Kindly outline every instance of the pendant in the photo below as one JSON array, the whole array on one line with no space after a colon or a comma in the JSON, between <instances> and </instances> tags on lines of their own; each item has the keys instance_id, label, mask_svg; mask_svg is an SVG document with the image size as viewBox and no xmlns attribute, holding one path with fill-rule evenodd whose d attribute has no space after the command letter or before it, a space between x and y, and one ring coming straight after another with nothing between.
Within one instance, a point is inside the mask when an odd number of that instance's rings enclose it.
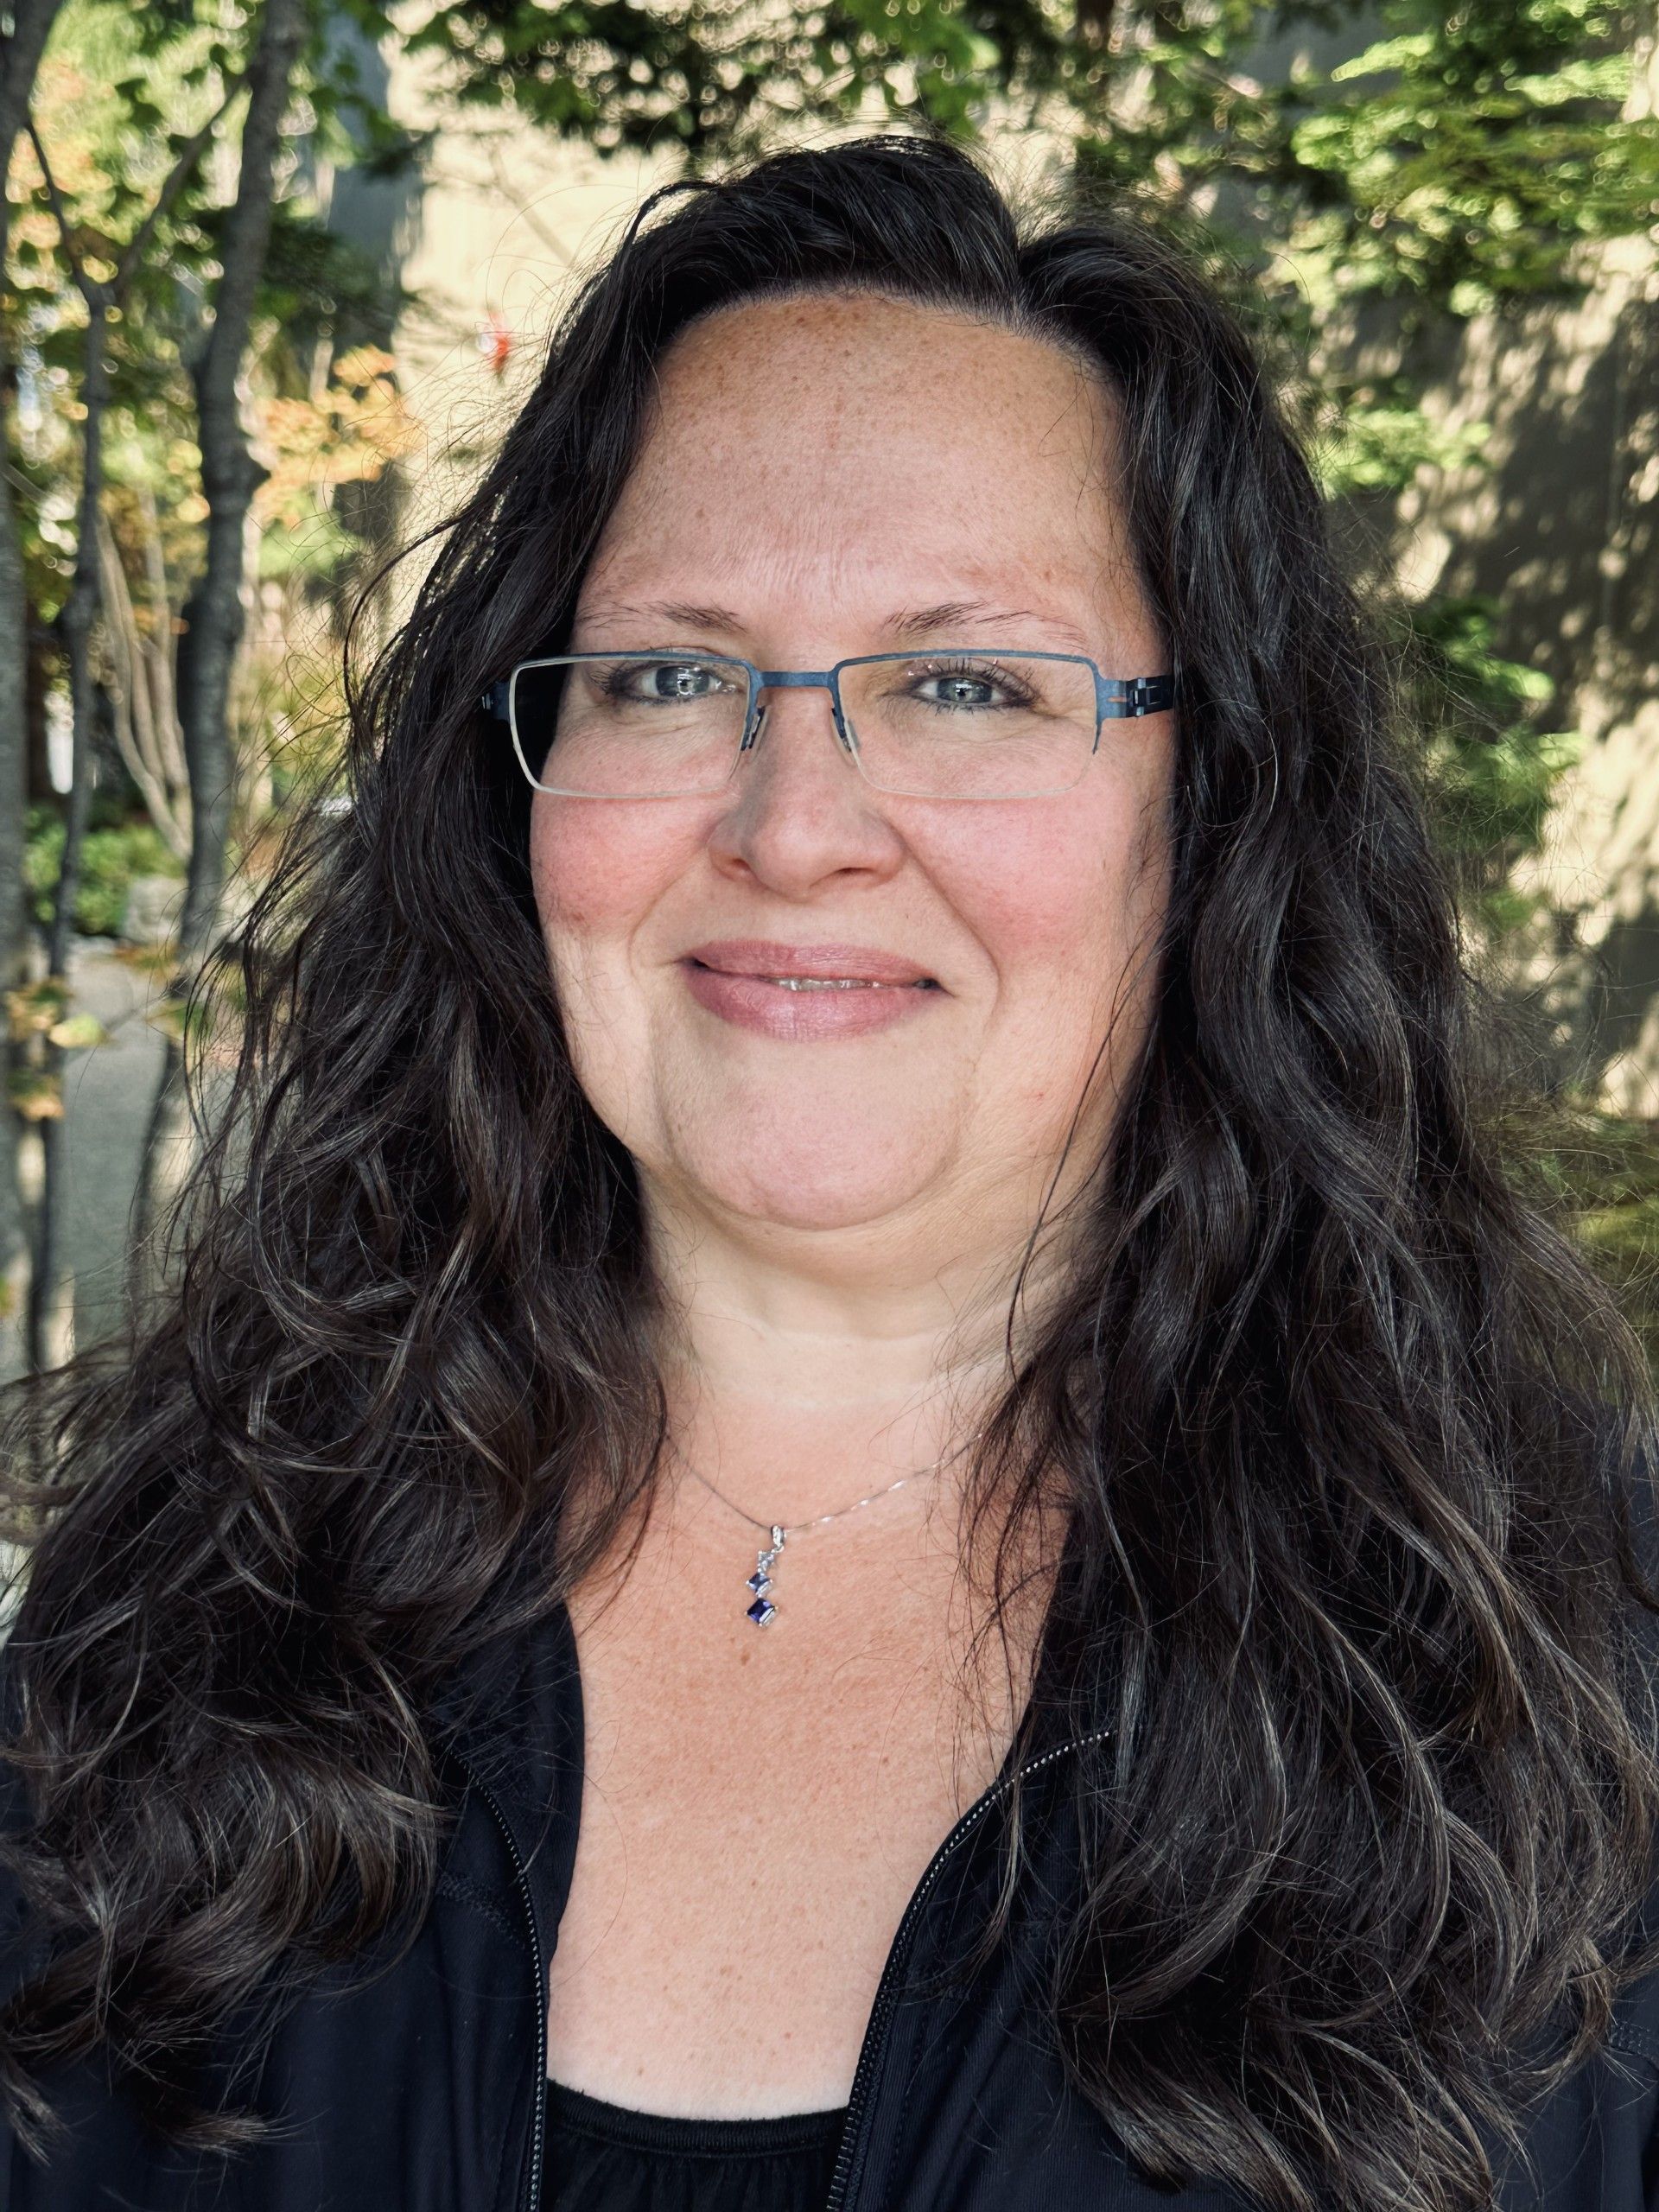
<instances>
[{"instance_id":1,"label":"pendant","mask_svg":"<svg viewBox=\"0 0 1659 2212\"><path fill-rule=\"evenodd\" d=\"M765 1627L779 1609L767 1595L772 1586L771 1569L785 1544L786 1532L780 1525L773 1524L771 1531L772 1541L770 1547L758 1549L756 1572L747 1579L747 1586L754 1595L754 1602L746 1608L747 1617L759 1627Z\"/></svg>"}]
</instances>

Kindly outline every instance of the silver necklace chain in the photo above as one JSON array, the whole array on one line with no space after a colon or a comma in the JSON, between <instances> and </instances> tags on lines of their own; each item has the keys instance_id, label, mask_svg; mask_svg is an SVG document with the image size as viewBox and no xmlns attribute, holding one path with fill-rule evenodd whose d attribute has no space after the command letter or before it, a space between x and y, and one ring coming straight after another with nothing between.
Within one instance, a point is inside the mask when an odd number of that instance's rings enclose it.
<instances>
[{"instance_id":1,"label":"silver necklace chain","mask_svg":"<svg viewBox=\"0 0 1659 2212\"><path fill-rule=\"evenodd\" d=\"M922 1469L913 1470L885 1488L831 1512L797 1523L785 1524L758 1519L731 1500L677 1449L674 1455L705 1489L732 1513L769 1535L770 1542L758 1548L756 1569L744 1586L753 1593L753 1602L746 1607L746 1617L757 1626L769 1625L779 1611L778 1603L770 1594L773 1586L772 1571L790 1535L804 1534L880 1501L908 1484L938 1472L957 1452L948 1452Z\"/></svg>"}]
</instances>

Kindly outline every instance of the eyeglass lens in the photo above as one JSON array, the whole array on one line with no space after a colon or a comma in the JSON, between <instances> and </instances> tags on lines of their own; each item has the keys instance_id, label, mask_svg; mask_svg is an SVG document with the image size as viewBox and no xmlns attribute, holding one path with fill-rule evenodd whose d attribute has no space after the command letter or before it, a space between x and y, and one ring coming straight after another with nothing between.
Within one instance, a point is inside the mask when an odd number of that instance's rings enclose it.
<instances>
[{"instance_id":1,"label":"eyeglass lens","mask_svg":"<svg viewBox=\"0 0 1659 2212\"><path fill-rule=\"evenodd\" d=\"M1086 662L956 648L855 662L840 671L841 696L849 739L867 779L884 791L935 797L1040 796L1068 790L1079 780L1095 742L1096 724L1094 669ZM512 730L527 774L538 788L570 796L688 796L720 789L736 767L750 691L745 664L711 657L620 653L572 657L519 668L512 684Z\"/></svg>"}]
</instances>

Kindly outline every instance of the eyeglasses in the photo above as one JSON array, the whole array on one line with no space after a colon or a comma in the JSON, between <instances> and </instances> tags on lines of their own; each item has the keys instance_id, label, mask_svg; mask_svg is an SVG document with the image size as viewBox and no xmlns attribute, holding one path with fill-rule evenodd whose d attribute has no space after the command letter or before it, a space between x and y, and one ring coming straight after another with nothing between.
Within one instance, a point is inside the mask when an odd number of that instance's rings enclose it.
<instances>
[{"instance_id":1,"label":"eyeglasses","mask_svg":"<svg viewBox=\"0 0 1659 2212\"><path fill-rule=\"evenodd\" d=\"M743 754L756 748L766 715L760 693L770 688L825 688L830 694L836 735L843 751L874 788L894 795L976 799L1055 796L1076 786L1097 747L1102 722L1165 712L1174 704L1173 677L1108 677L1084 655L949 646L927 652L853 656L823 671L763 670L747 660L690 647L564 655L524 661L481 696L482 709L508 724L520 766L536 790L568 798L677 798L713 792L728 782Z\"/></svg>"}]
</instances>

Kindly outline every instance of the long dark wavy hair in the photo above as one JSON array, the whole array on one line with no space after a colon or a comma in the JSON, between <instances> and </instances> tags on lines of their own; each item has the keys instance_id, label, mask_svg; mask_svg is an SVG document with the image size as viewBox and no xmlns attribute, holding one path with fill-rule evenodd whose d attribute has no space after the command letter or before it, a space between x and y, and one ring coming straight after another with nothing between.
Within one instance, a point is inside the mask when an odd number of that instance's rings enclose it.
<instances>
[{"instance_id":1,"label":"long dark wavy hair","mask_svg":"<svg viewBox=\"0 0 1659 2212\"><path fill-rule=\"evenodd\" d=\"M0 2012L0 2088L29 2141L50 2129L50 2069L100 2048L180 2140L230 2146L257 2130L191 2090L213 2032L263 1987L357 1952L432 1888L446 1830L426 1694L466 1654L542 1616L596 1561L655 1478L666 1416L651 1349L653 1301L632 1162L588 1106L569 1059L527 873L529 788L479 695L518 658L560 645L596 537L630 467L664 350L700 312L791 288L868 287L1049 338L1097 364L1120 408L1122 491L1180 690L1173 886L1150 1031L1091 1182L1065 1291L1011 1369L974 1477L1020 1520L1058 1468L1072 1518L1046 1638L1067 1716L1114 1732L1076 1764L1085 1863L1052 1980L1052 2029L1077 2086L1154 2177L1220 2177L1281 2211L1435 2212L1483 2202L1526 2101L1595 2048L1630 1978L1659 1808L1644 1503L1649 1385L1613 1302L1522 1185L1498 1137L1456 924L1370 624L1334 560L1311 474L1242 327L1178 252L1094 198L1014 214L976 157L928 138L885 135L782 156L652 194L559 322L541 377L479 489L446 528L410 620L352 694L347 809L316 807L297 823L245 942L245 1028L232 1097L188 1189L173 1291L124 1343L16 1393L8 1459L31 1548L9 1656L10 1751L33 1815L7 1851L45 1942L40 1969ZM563 1504L581 1495L581 1541L556 1545Z\"/></svg>"}]
</instances>

